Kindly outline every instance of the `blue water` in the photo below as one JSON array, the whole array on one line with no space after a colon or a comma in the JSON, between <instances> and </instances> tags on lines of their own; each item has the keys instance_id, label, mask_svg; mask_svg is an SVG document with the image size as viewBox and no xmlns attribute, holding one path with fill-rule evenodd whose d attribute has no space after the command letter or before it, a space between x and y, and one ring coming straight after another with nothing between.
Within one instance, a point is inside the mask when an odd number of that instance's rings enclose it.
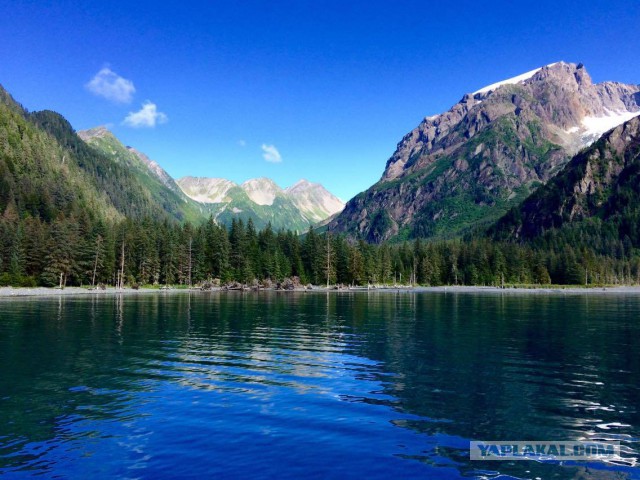
<instances>
[{"instance_id":1,"label":"blue water","mask_svg":"<svg viewBox=\"0 0 640 480\"><path fill-rule=\"evenodd\" d=\"M320 294L232 292L0 300L0 472L4 478L300 478L640 478L639 469L631 465L640 442L640 298L633 296L576 296L382 293ZM625 463L470 462L469 440L572 440L602 437L623 442Z\"/></svg>"}]
</instances>

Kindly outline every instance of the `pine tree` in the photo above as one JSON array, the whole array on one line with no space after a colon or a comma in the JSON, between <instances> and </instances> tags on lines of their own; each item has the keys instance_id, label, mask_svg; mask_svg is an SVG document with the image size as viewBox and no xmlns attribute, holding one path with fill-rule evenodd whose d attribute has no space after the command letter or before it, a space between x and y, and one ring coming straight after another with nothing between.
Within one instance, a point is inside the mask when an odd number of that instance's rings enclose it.
<instances>
[{"instance_id":1,"label":"pine tree","mask_svg":"<svg viewBox=\"0 0 640 480\"><path fill-rule=\"evenodd\" d=\"M46 266L42 275L42 280L45 285L54 286L60 284L64 287L69 279L77 269L77 264L74 257L73 247L77 238L74 234L74 225L62 217L53 222L51 230L51 237L48 243L48 253L46 257Z\"/></svg>"}]
</instances>

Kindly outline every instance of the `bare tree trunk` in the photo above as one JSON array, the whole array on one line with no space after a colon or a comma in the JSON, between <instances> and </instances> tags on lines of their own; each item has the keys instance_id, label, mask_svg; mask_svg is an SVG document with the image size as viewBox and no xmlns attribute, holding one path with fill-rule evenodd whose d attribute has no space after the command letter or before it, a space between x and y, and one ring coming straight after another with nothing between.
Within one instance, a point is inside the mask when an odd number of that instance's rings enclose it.
<instances>
[{"instance_id":1,"label":"bare tree trunk","mask_svg":"<svg viewBox=\"0 0 640 480\"><path fill-rule=\"evenodd\" d=\"M190 238L189 241L189 254L188 275L188 283L190 289L192 285L192 238Z\"/></svg>"},{"instance_id":2,"label":"bare tree trunk","mask_svg":"<svg viewBox=\"0 0 640 480\"><path fill-rule=\"evenodd\" d=\"M99 235L96 241L96 252L94 266L92 278L92 287L96 286L95 285L95 280L97 269L99 253L99 251L102 239Z\"/></svg>"},{"instance_id":3,"label":"bare tree trunk","mask_svg":"<svg viewBox=\"0 0 640 480\"><path fill-rule=\"evenodd\" d=\"M124 238L123 238L121 254L121 264L120 275L119 284L118 288L121 289L124 287L124 274L125 254L125 245Z\"/></svg>"},{"instance_id":4,"label":"bare tree trunk","mask_svg":"<svg viewBox=\"0 0 640 480\"><path fill-rule=\"evenodd\" d=\"M330 245L329 236L327 232L327 289L329 289L330 275Z\"/></svg>"},{"instance_id":5,"label":"bare tree trunk","mask_svg":"<svg viewBox=\"0 0 640 480\"><path fill-rule=\"evenodd\" d=\"M416 278L417 262L416 258L414 255L413 262L413 266L412 277L411 282L410 282L412 287L415 286L416 282Z\"/></svg>"}]
</instances>

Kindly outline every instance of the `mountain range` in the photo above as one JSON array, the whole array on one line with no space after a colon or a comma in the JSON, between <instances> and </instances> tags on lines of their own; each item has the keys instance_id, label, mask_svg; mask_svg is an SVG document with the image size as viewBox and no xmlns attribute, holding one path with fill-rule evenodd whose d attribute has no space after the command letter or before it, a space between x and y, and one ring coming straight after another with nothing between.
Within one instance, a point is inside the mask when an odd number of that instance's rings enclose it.
<instances>
[{"instance_id":1,"label":"mountain range","mask_svg":"<svg viewBox=\"0 0 640 480\"><path fill-rule=\"evenodd\" d=\"M145 186L153 200L178 220L200 221L211 216L219 222L229 226L234 219L252 220L256 228L264 228L269 222L274 229L286 229L302 231L340 211L345 204L319 184L301 180L286 190L281 189L272 180L265 178L248 180L239 186L228 180L217 178L206 178L184 177L176 181L156 162L134 148L125 146L106 128L102 126L78 132L80 138L116 163L125 166Z\"/></svg>"},{"instance_id":2,"label":"mountain range","mask_svg":"<svg viewBox=\"0 0 640 480\"><path fill-rule=\"evenodd\" d=\"M252 179L240 184L218 178L185 177L175 181L160 165L132 147L124 146L106 127L99 127L76 133L65 118L53 111L28 112L0 87L0 211L7 218L26 215L49 222L62 215L68 218L88 217L108 221L149 217L196 223L212 217L220 224L229 225L236 219L251 220L258 230L270 223L273 228L304 232L312 225L320 225L332 232L375 243L413 238L446 239L484 231L494 239L527 242L553 234L580 231L584 238L605 238L640 247L638 180L638 116L640 112L640 86L611 82L593 83L583 64L557 62L467 94L447 112L426 118L400 141L377 183L348 201L346 206L322 186L303 179L284 190L267 178Z\"/></svg>"},{"instance_id":3,"label":"mountain range","mask_svg":"<svg viewBox=\"0 0 640 480\"><path fill-rule=\"evenodd\" d=\"M277 216L286 221L286 228L305 232L310 225L318 223L339 212L344 208L344 203L325 189L322 185L302 179L286 189L280 188L273 180L266 178L259 178L248 180L239 185L222 178L184 177L176 182L187 196L210 207L214 213L214 217L228 224L230 218L240 216L252 211L263 219L268 219L274 224L278 224Z\"/></svg>"},{"instance_id":4,"label":"mountain range","mask_svg":"<svg viewBox=\"0 0 640 480\"><path fill-rule=\"evenodd\" d=\"M640 86L611 82L594 84L583 65L557 62L464 95L448 112L426 118L400 141L377 183L348 201L344 211L328 223L328 230L373 242L414 238L445 238L459 235L491 224L560 172L572 156L598 139L603 133L640 113Z\"/></svg>"}]
</instances>

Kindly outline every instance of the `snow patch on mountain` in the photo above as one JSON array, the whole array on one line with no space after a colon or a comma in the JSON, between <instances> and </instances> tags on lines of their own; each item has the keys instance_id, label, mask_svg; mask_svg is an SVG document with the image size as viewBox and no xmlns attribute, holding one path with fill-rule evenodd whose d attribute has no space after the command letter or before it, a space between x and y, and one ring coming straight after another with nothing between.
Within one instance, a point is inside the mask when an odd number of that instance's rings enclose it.
<instances>
[{"instance_id":1,"label":"snow patch on mountain","mask_svg":"<svg viewBox=\"0 0 640 480\"><path fill-rule=\"evenodd\" d=\"M581 122L584 130L582 133L582 138L586 146L592 143L599 138L606 132L631 119L639 115L640 115L640 111L631 112L627 111L615 111L605 110L606 115L598 117L592 116L585 117Z\"/></svg>"},{"instance_id":2,"label":"snow patch on mountain","mask_svg":"<svg viewBox=\"0 0 640 480\"><path fill-rule=\"evenodd\" d=\"M639 115L640 111L612 110L605 108L604 115L594 115L586 116L581 120L579 125L564 130L564 133L569 135L573 139L574 148L571 150L575 153L581 149L589 146L600 138L605 133Z\"/></svg>"},{"instance_id":3,"label":"snow patch on mountain","mask_svg":"<svg viewBox=\"0 0 640 480\"><path fill-rule=\"evenodd\" d=\"M522 74L484 87L472 93L474 95L481 93L486 93L494 90L504 85L515 84L521 83L533 77L537 73L545 67L541 67ZM557 64L557 62L547 65L547 68Z\"/></svg>"}]
</instances>

